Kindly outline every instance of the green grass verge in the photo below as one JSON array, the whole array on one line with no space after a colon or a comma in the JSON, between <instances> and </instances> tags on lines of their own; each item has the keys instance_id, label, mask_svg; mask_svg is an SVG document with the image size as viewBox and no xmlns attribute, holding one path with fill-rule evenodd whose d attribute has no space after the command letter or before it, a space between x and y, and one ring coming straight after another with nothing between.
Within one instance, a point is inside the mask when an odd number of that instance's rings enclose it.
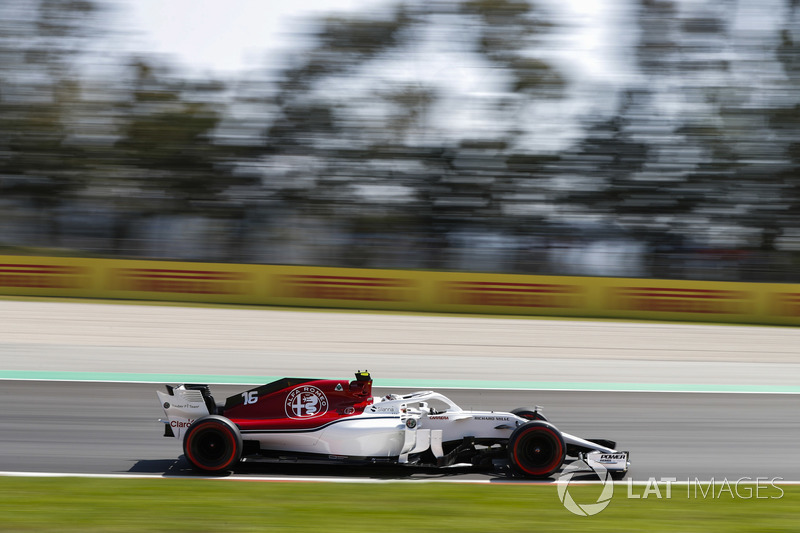
<instances>
[{"instance_id":1,"label":"green grass verge","mask_svg":"<svg viewBox=\"0 0 800 533\"><path fill-rule=\"evenodd\" d=\"M467 532L592 531L704 532L713 531L799 531L800 486L781 487L785 494L767 484L759 499L733 497L726 492L716 497L695 495L684 486L673 486L672 498L628 499L626 485L618 486L609 507L593 517L581 517L571 514L561 505L554 485L466 485L419 483L348 484L186 480L123 480L67 478L4 478L0 478L0 529L4 531L97 531L116 532L139 531L381 531L463 531ZM570 493L578 503L593 503L601 489L597 486L570 486ZM642 495L645 487L634 487L634 493Z\"/></svg>"}]
</instances>

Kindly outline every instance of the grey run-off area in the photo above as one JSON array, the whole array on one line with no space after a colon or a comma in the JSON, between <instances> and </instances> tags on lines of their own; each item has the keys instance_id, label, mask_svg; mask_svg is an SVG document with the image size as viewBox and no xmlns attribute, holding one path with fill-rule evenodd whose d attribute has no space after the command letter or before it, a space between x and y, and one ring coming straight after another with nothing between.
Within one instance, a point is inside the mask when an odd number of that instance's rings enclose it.
<instances>
[{"instance_id":1,"label":"grey run-off area","mask_svg":"<svg viewBox=\"0 0 800 533\"><path fill-rule=\"evenodd\" d=\"M223 375L345 377L357 369L369 369L376 379L412 379L422 383L427 379L654 384L687 384L780 387L800 385L800 328L732 326L638 322L441 316L356 312L192 307L5 300L0 302L0 371L98 372Z\"/></svg>"}]
</instances>

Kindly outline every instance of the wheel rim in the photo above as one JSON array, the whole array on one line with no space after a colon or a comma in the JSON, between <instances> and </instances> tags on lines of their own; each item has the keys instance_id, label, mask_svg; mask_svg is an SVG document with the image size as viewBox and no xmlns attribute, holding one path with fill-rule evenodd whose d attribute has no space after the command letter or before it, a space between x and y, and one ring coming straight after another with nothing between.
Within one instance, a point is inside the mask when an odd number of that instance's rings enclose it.
<instances>
[{"instance_id":1,"label":"wheel rim","mask_svg":"<svg viewBox=\"0 0 800 533\"><path fill-rule=\"evenodd\" d=\"M227 452L227 448L225 439L221 432L212 430L206 430L204 434L196 439L195 455L205 463L216 463L223 459Z\"/></svg>"},{"instance_id":2,"label":"wheel rim","mask_svg":"<svg viewBox=\"0 0 800 533\"><path fill-rule=\"evenodd\" d=\"M548 474L557 468L561 461L563 449L560 440L546 428L535 428L520 436L514 447L514 461L525 472L532 475L543 475Z\"/></svg>"},{"instance_id":3,"label":"wheel rim","mask_svg":"<svg viewBox=\"0 0 800 533\"><path fill-rule=\"evenodd\" d=\"M231 463L235 454L235 443L231 434L224 429L210 426L197 429L190 437L190 441L187 451L191 462L202 468L211 470L225 468Z\"/></svg>"}]
</instances>

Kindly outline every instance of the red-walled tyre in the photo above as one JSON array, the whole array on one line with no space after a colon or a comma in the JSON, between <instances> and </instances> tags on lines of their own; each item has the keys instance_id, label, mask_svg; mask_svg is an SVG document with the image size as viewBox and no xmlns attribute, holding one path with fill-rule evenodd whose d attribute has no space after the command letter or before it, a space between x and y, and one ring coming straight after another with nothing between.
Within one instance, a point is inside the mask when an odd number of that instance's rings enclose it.
<instances>
[{"instance_id":1,"label":"red-walled tyre","mask_svg":"<svg viewBox=\"0 0 800 533\"><path fill-rule=\"evenodd\" d=\"M566 454L566 446L562 435L553 425L544 421L536 420L524 424L516 428L509 439L507 450L510 465L516 473L526 477L537 478L544 478L549 476L559 469L563 462Z\"/></svg>"},{"instance_id":2,"label":"red-walled tyre","mask_svg":"<svg viewBox=\"0 0 800 533\"><path fill-rule=\"evenodd\" d=\"M195 470L215 474L227 472L239 462L242 454L243 443L241 435L236 425L226 418L218 415L210 415L196 420L188 429L183 442L184 454Z\"/></svg>"}]
</instances>

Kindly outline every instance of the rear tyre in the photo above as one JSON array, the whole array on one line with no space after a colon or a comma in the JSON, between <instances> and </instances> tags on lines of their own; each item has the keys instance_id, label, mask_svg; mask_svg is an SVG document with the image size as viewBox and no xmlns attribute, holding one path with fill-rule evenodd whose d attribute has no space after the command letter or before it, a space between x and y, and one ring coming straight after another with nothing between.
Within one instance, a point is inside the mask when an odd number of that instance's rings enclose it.
<instances>
[{"instance_id":1,"label":"rear tyre","mask_svg":"<svg viewBox=\"0 0 800 533\"><path fill-rule=\"evenodd\" d=\"M522 407L514 409L511 413L522 418L529 420L538 420L547 421L546 417L542 413L538 411L534 408L528 407Z\"/></svg>"},{"instance_id":2,"label":"rear tyre","mask_svg":"<svg viewBox=\"0 0 800 533\"><path fill-rule=\"evenodd\" d=\"M211 415L196 420L189 428L183 442L184 453L193 468L201 472L217 474L226 472L238 463L242 455L243 441L237 426L228 419L218 415Z\"/></svg>"},{"instance_id":3,"label":"rear tyre","mask_svg":"<svg viewBox=\"0 0 800 533\"><path fill-rule=\"evenodd\" d=\"M552 424L544 421L535 420L517 427L512 434L507 445L507 452L510 465L513 471L522 476L533 478L544 478L549 476L560 468L566 455L566 445L562 435Z\"/></svg>"}]
</instances>

